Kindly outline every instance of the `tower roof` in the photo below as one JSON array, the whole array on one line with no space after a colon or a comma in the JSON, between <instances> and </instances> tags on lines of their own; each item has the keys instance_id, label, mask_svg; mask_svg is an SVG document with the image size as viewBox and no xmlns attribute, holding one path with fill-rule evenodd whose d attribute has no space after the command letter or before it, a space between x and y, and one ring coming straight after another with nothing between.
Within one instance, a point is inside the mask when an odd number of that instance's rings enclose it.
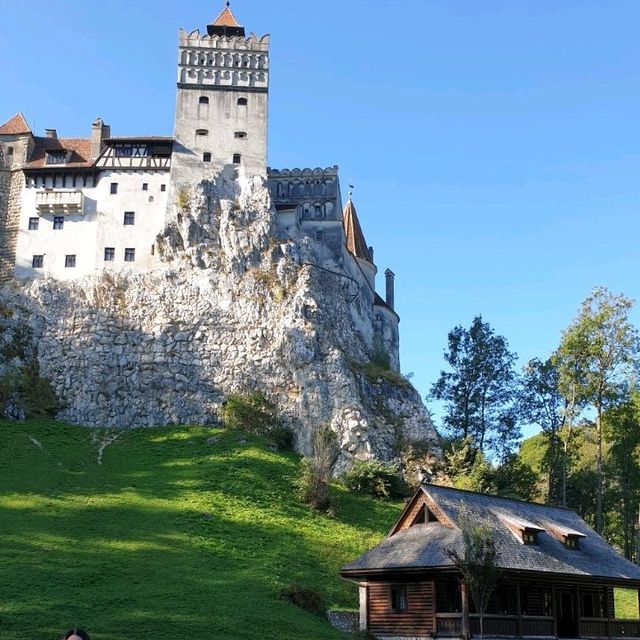
<instances>
[{"instance_id":1,"label":"tower roof","mask_svg":"<svg viewBox=\"0 0 640 640\"><path fill-rule=\"evenodd\" d=\"M241 26L230 9L230 4L227 0L225 7L212 24L207 25L208 35L226 36L245 36L245 31L243 26Z\"/></svg>"},{"instance_id":2,"label":"tower roof","mask_svg":"<svg viewBox=\"0 0 640 640\"><path fill-rule=\"evenodd\" d=\"M371 257L356 211L355 206L350 198L345 207L343 214L343 223L346 239L346 244L348 249L354 256L371 262Z\"/></svg>"},{"instance_id":3,"label":"tower roof","mask_svg":"<svg viewBox=\"0 0 640 640\"><path fill-rule=\"evenodd\" d=\"M22 113L17 113L5 123L0 126L0 135L14 135L31 133L31 130L27 123L25 118Z\"/></svg>"}]
</instances>

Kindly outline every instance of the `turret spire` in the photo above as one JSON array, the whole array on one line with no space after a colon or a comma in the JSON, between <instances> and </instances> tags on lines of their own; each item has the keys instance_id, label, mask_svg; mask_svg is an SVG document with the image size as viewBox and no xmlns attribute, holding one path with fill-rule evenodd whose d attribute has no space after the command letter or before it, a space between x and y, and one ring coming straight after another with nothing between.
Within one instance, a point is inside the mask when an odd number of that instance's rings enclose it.
<instances>
[{"instance_id":1,"label":"turret spire","mask_svg":"<svg viewBox=\"0 0 640 640\"><path fill-rule=\"evenodd\" d=\"M229 37L245 37L245 32L244 27L241 26L230 9L230 2L227 0L225 3L225 7L212 24L207 25L208 34Z\"/></svg>"}]
</instances>

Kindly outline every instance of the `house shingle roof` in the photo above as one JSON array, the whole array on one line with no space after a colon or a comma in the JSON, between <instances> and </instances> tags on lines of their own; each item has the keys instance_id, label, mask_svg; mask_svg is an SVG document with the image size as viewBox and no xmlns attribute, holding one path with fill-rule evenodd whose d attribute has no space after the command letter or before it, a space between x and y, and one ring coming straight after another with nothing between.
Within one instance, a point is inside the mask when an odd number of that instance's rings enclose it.
<instances>
[{"instance_id":1,"label":"house shingle roof","mask_svg":"<svg viewBox=\"0 0 640 640\"><path fill-rule=\"evenodd\" d=\"M349 199L345 207L343 214L343 225L346 238L346 245L348 249L354 256L371 262L371 257L369 251L357 214L355 207L351 199Z\"/></svg>"},{"instance_id":2,"label":"house shingle roof","mask_svg":"<svg viewBox=\"0 0 640 640\"><path fill-rule=\"evenodd\" d=\"M493 530L498 554L497 561L501 568L507 570L564 574L576 576L591 576L619 580L629 579L640 580L640 568L621 556L597 534L574 511L550 506L524 502L430 485L423 485L420 489L433 499L448 518L458 526L462 509L466 509L473 521L490 526ZM462 535L459 527L449 528L437 522L418 524L392 535L342 569L343 575L365 575L369 572L434 568L451 568L453 564L446 551L452 549L462 553ZM509 514L514 518L536 524L546 531L538 533L538 545L526 545L519 541L500 519L501 514ZM577 550L569 549L547 530L554 524L560 528L584 535Z\"/></svg>"},{"instance_id":3,"label":"house shingle roof","mask_svg":"<svg viewBox=\"0 0 640 640\"><path fill-rule=\"evenodd\" d=\"M61 138L35 137L36 143L30 162L25 167L25 169L50 168L79 168L92 166L91 153L91 138ZM72 151L69 160L63 165L46 165L46 151Z\"/></svg>"},{"instance_id":4,"label":"house shingle roof","mask_svg":"<svg viewBox=\"0 0 640 640\"><path fill-rule=\"evenodd\" d=\"M31 129L28 125L24 116L22 113L17 113L5 123L0 126L0 135L14 135L31 133Z\"/></svg>"}]
</instances>

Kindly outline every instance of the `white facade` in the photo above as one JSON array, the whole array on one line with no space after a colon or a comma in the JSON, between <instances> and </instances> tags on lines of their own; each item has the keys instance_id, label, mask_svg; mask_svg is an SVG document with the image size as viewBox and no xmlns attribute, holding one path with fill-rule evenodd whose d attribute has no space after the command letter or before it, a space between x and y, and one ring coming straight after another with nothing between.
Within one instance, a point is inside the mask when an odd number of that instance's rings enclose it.
<instances>
[{"instance_id":1,"label":"white facade","mask_svg":"<svg viewBox=\"0 0 640 640\"><path fill-rule=\"evenodd\" d=\"M155 237L163 230L168 190L169 172L136 172L102 171L95 186L68 188L55 188L51 180L40 186L30 179L23 190L16 256L16 276L20 278L51 277L61 280L75 279L104 269L118 270L126 268L144 271L152 269L155 264L154 247ZM105 249L113 249L113 260L105 260ZM125 261L126 249L134 249L133 255L129 250L130 263ZM33 266L38 260L37 256L42 256L42 266ZM117 192L112 194L112 184L117 185ZM82 203L80 211L76 211L78 202ZM134 224L125 224L125 213L129 214L126 221Z\"/></svg>"}]
</instances>

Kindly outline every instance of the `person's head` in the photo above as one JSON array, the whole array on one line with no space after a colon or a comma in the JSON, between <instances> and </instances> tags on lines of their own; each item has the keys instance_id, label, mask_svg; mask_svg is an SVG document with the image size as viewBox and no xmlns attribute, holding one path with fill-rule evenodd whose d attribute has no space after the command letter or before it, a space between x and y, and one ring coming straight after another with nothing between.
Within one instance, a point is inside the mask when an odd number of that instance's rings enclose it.
<instances>
[{"instance_id":1,"label":"person's head","mask_svg":"<svg viewBox=\"0 0 640 640\"><path fill-rule=\"evenodd\" d=\"M62 640L90 640L89 636L85 630L79 628L75 628L67 631L63 636Z\"/></svg>"}]
</instances>

